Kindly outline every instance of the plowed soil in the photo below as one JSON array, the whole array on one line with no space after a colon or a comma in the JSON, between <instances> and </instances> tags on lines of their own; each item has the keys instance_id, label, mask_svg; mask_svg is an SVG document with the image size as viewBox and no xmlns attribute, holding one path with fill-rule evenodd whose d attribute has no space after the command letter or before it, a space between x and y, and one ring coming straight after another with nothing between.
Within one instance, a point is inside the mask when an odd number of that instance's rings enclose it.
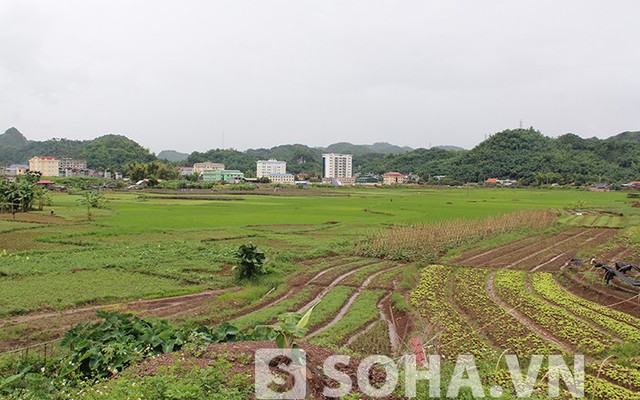
<instances>
[{"instance_id":1,"label":"plowed soil","mask_svg":"<svg viewBox=\"0 0 640 400\"><path fill-rule=\"evenodd\" d=\"M594 228L573 228L551 235L538 235L511 243L494 247L489 249L479 249L467 251L455 259L451 263L456 265L495 268L509 268L542 271L556 271L582 249L592 249L610 240L618 231L614 229Z\"/></svg>"}]
</instances>

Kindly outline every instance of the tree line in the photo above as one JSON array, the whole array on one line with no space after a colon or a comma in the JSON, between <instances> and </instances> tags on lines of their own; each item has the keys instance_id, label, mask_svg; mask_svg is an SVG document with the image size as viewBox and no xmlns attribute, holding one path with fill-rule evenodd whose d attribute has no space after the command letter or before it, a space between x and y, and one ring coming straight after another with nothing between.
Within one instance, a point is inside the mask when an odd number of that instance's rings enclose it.
<instances>
[{"instance_id":1,"label":"tree line","mask_svg":"<svg viewBox=\"0 0 640 400\"><path fill-rule=\"evenodd\" d=\"M277 146L270 149L251 149L244 151L229 149L213 149L203 152L193 151L186 160L175 163L159 160L153 153L124 136L108 135L85 142L58 139L42 142L28 142L15 135L0 135L0 164L23 161L31 155L44 155L85 158L90 168L119 170L136 180L145 178L174 179L179 176L179 167L207 161L224 163L226 168L239 170L253 177L257 160L273 158L287 162L287 172L314 176L322 174L322 153L326 151L353 151L354 174L379 176L390 171L417 175L422 182L449 183L482 182L489 178L514 179L525 185L548 184L582 184L598 182L621 182L640 179L640 132L626 132L608 139L583 138L571 133L555 138L545 136L537 130L531 128L500 131L470 150L449 150L438 148L410 150L386 144L378 144L369 146L340 143L324 148L314 148L299 144ZM12 156L6 155L15 151L21 154L19 160L17 153Z\"/></svg>"}]
</instances>

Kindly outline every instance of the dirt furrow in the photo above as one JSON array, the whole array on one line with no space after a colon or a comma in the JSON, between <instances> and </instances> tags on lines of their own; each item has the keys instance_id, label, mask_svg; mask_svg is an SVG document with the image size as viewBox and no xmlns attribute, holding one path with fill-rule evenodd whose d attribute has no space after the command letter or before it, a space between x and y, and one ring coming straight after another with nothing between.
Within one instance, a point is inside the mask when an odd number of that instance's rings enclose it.
<instances>
[{"instance_id":1,"label":"dirt furrow","mask_svg":"<svg viewBox=\"0 0 640 400\"><path fill-rule=\"evenodd\" d=\"M562 253L558 255L543 263L536 266L529 271L534 272L543 267L557 260L566 254L564 253Z\"/></svg>"},{"instance_id":2,"label":"dirt furrow","mask_svg":"<svg viewBox=\"0 0 640 400\"><path fill-rule=\"evenodd\" d=\"M479 254L474 255L461 259L459 258L451 262L454 264L461 265L465 265L474 260L483 257L490 255L488 254L499 252L500 254L514 250L522 250L522 249L537 245L539 242L535 241L532 239L523 239L498 247L494 247L490 249Z\"/></svg>"},{"instance_id":3,"label":"dirt furrow","mask_svg":"<svg viewBox=\"0 0 640 400\"><path fill-rule=\"evenodd\" d=\"M265 305L258 308L253 309L251 312L262 310L276 305L282 301L288 298L296 292L300 290L299 287L304 285L300 285L291 289L286 293L282 296ZM336 265L327 269L321 271L315 275L309 280L304 284L306 285L311 284L325 274L335 269L349 264L344 264L342 265Z\"/></svg>"},{"instance_id":4,"label":"dirt furrow","mask_svg":"<svg viewBox=\"0 0 640 400\"><path fill-rule=\"evenodd\" d=\"M400 346L400 338L397 331L396 324L391 307L391 305L389 301L392 294L391 292L383 298L378 304L378 308L381 319L387 323L388 328L389 342L390 346L391 354L397 354Z\"/></svg>"},{"instance_id":5,"label":"dirt furrow","mask_svg":"<svg viewBox=\"0 0 640 400\"><path fill-rule=\"evenodd\" d=\"M354 343L354 342L365 334L372 330L375 326L376 324L380 322L380 320L376 319L365 327L364 329L358 332L349 338L346 342L344 346L344 347L348 347Z\"/></svg>"},{"instance_id":6,"label":"dirt furrow","mask_svg":"<svg viewBox=\"0 0 640 400\"><path fill-rule=\"evenodd\" d=\"M511 268L528 260L538 255L548 251L563 244L572 240L576 238L584 235L590 231L586 229L570 237L538 251L533 253L526 257L519 260L513 262L505 267L507 269Z\"/></svg>"}]
</instances>

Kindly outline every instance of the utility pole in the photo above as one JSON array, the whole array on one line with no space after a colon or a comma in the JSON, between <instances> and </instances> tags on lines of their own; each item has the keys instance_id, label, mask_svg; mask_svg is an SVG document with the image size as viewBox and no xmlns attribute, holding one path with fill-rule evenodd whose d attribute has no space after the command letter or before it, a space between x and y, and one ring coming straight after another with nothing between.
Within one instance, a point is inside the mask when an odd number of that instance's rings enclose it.
<instances>
[{"instance_id":1,"label":"utility pole","mask_svg":"<svg viewBox=\"0 0 640 400\"><path fill-rule=\"evenodd\" d=\"M225 133L223 130L222 137L222 149L226 148L225 147Z\"/></svg>"}]
</instances>

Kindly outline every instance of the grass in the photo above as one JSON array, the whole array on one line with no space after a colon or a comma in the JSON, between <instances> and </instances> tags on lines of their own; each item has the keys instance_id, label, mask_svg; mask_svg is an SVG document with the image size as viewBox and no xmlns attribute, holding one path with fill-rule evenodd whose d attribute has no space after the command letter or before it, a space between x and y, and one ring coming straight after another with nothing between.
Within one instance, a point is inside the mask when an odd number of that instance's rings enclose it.
<instances>
[{"instance_id":1,"label":"grass","mask_svg":"<svg viewBox=\"0 0 640 400\"><path fill-rule=\"evenodd\" d=\"M242 330L253 327L257 325L263 325L275 322L278 316L279 315L286 312L293 312L295 306L308 299L313 288L311 287L306 287L301 290L290 297L282 301L271 307L255 311L234 319L230 322L237 327Z\"/></svg>"},{"instance_id":2,"label":"grass","mask_svg":"<svg viewBox=\"0 0 640 400\"><path fill-rule=\"evenodd\" d=\"M388 325L380 319L367 333L362 335L355 340L349 347L353 351L359 354L367 355L367 354L390 355L391 351L389 340Z\"/></svg>"},{"instance_id":3,"label":"grass","mask_svg":"<svg viewBox=\"0 0 640 400\"><path fill-rule=\"evenodd\" d=\"M78 195L53 194L53 206L32 215L47 219L51 208L55 209L56 218L49 224L10 221L0 217L0 288L21 287L23 291L14 295L17 299L2 304L4 314L39 309L59 309L84 303L125 301L132 298L159 297L167 294L233 287L237 285L231 269L235 262L233 254L240 244L252 241L266 252L275 273L262 283L243 284L241 290L232 292L214 301L210 314L198 318L209 320L229 315L262 300L262 296L273 290L271 296L283 293L288 278L301 272L308 273L319 266L305 267L300 262L319 257L353 254L356 240L376 228L405 224L445 221L454 218L478 218L525 209L563 208L580 201L587 207L609 209L619 207L627 216L640 211L629 207L624 193L596 193L567 190L443 189L330 188L306 190L302 196L234 195L239 201L185 200L147 197L146 201L139 201L137 193L107 192L107 209L95 210L95 221L87 222L85 209L77 203ZM113 278L117 283L122 276L135 277L131 289L108 284ZM55 295L47 299L39 294L59 282ZM408 276L399 284L407 289L413 284ZM633 234L632 240L640 240L640 235Z\"/></svg>"},{"instance_id":4,"label":"grass","mask_svg":"<svg viewBox=\"0 0 640 400\"><path fill-rule=\"evenodd\" d=\"M361 294L354 302L342 319L341 319L333 326L317 335L310 340L314 344L330 346L338 346L348 339L349 336L353 334L378 317L377 304L386 291L380 290L364 290Z\"/></svg>"},{"instance_id":5,"label":"grass","mask_svg":"<svg viewBox=\"0 0 640 400\"><path fill-rule=\"evenodd\" d=\"M199 287L185 287L176 280L143 275L138 273L109 269L82 271L70 274L51 274L26 277L19 279L8 279L0 280L0 291L3 300L0 304L0 316L16 315L39 309L49 309L58 310L81 305L100 303L105 303L113 300L113 293L118 293L118 299L135 299L152 295L162 295L166 296L182 294L199 290Z\"/></svg>"},{"instance_id":6,"label":"grass","mask_svg":"<svg viewBox=\"0 0 640 400\"><path fill-rule=\"evenodd\" d=\"M310 317L308 326L311 331L319 326L319 325L333 317L348 299L355 291L354 287L339 285L328 292L315 307Z\"/></svg>"},{"instance_id":7,"label":"grass","mask_svg":"<svg viewBox=\"0 0 640 400\"><path fill-rule=\"evenodd\" d=\"M211 301L210 312L186 321L215 322L232 319L242 328L274 321L279 313L292 310L311 297L312 286L305 287L273 307L238 317L241 313L267 303L289 291L288 280L301 274L309 278L321 269L339 263L351 263L322 276L331 279L350 268L378 261L352 258L357 240L373 232L383 232L396 225L433 224L454 219L475 220L517 211L572 208L578 203L597 214L580 216L564 215L552 230L564 225L625 228L622 235L628 243L640 243L640 209L631 208L623 192L599 193L573 190L385 188L335 188L303 190L304 195L281 196L234 194L235 201L185 200L147 196L146 201L139 201L137 193L107 193L108 208L94 212L96 221L86 222L86 210L77 203L78 195L53 194L55 214L60 219L49 224L10 221L0 216L0 317L37 311L56 310L98 303L112 303L133 299L159 297L211 289L234 288ZM451 306L453 286L447 277L455 270L445 267L425 267L415 262L377 276L339 322L311 339L315 343L336 347L342 345L357 332L375 322L372 329L357 339L349 348L363 354L388 351L387 325L379 319L377 304L397 280L399 291L413 291L412 301L431 330L424 343L448 355L467 353L483 356L485 361L497 358L494 348ZM229 383L229 371L221 366L212 366L183 375L172 369L142 380L125 374L85 392L88 398L100 397L93 389L105 390L107 398L168 396L191 398L210 394L209 378L216 382L214 393L225 398L245 398L251 382ZM506 301L523 307L532 319L576 346L600 335L575 318L565 318L567 314L526 290L522 276L497 274L496 285ZM234 250L249 240L266 250L272 274L257 282L237 282L233 277ZM394 264L380 263L353 274L324 297L311 316L310 327L315 328L332 319L356 289L344 283L359 284L370 272ZM504 317L504 324L515 323L482 295L483 279L478 284L459 291L460 299L469 299L466 311L491 307L486 316ZM489 247L524 237L533 232L525 227L475 243L453 248L447 257L453 257L466 247ZM637 343L629 341L619 344L606 343L608 353L630 360L638 354ZM410 307L399 293L390 297L394 309L405 312ZM5 326L0 331L0 338L10 340L18 334ZM328 256L342 256L342 260L310 262ZM47 219L50 207L32 215ZM558 320L567 320L570 326L560 332ZM585 314L599 309L584 302ZM609 319L621 318L617 313L611 313ZM496 343L503 339L496 330Z\"/></svg>"}]
</instances>

